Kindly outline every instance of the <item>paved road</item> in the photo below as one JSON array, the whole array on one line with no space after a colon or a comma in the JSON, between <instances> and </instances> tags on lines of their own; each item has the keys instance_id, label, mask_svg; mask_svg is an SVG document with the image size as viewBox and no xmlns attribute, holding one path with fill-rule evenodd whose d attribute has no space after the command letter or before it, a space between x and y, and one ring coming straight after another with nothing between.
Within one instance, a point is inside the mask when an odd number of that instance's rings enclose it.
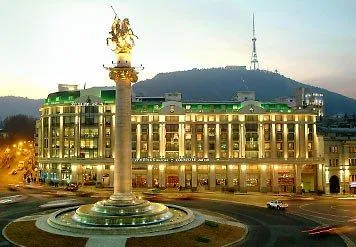
<instances>
[{"instance_id":1,"label":"paved road","mask_svg":"<svg viewBox=\"0 0 356 247\"><path fill-rule=\"evenodd\" d=\"M321 224L326 225L338 226L342 234L346 236L353 244L355 247L356 240L356 198L335 197L331 198L321 198L316 200L304 201L289 201L289 210L295 214L312 219ZM350 221L355 221L354 223Z\"/></svg>"},{"instance_id":2,"label":"paved road","mask_svg":"<svg viewBox=\"0 0 356 247\"><path fill-rule=\"evenodd\" d=\"M313 222L300 217L291 215L287 213L252 206L233 204L235 203L200 200L182 201L172 201L167 203L172 203L193 208L198 208L222 213L230 216L248 225L249 229L249 233L246 239L240 246L330 246L346 246L341 238L334 235L323 238L312 238L301 232L304 229L317 225ZM2 229L7 223L16 218L40 211L38 206L47 201L54 199L33 194L25 201L10 205L0 205L0 228ZM10 246L2 236L0 239L0 246ZM95 199L87 198L86 202L92 201Z\"/></svg>"},{"instance_id":3,"label":"paved road","mask_svg":"<svg viewBox=\"0 0 356 247\"><path fill-rule=\"evenodd\" d=\"M228 215L248 225L249 229L249 233L245 241L240 246L334 246L345 246L345 244L340 237L336 235L332 235L321 238L316 238L310 237L300 231L318 225L314 222L301 217L292 215L287 213L269 209L232 203L203 200L193 200L191 201L172 201L173 203L188 207L205 209Z\"/></svg>"}]
</instances>

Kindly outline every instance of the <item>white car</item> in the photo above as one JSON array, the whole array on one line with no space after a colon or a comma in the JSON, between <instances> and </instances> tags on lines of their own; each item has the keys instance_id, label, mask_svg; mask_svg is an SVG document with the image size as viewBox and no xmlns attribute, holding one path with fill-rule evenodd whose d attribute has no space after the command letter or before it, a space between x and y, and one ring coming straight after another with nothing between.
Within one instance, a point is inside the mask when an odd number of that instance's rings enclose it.
<instances>
[{"instance_id":1,"label":"white car","mask_svg":"<svg viewBox=\"0 0 356 247\"><path fill-rule=\"evenodd\" d=\"M22 195L14 195L12 196L4 197L0 198L0 204L9 204L18 202L24 200L26 197Z\"/></svg>"},{"instance_id":2,"label":"white car","mask_svg":"<svg viewBox=\"0 0 356 247\"><path fill-rule=\"evenodd\" d=\"M288 206L288 204L284 203L280 200L274 200L267 202L267 208L275 209L280 210L285 210Z\"/></svg>"}]
</instances>

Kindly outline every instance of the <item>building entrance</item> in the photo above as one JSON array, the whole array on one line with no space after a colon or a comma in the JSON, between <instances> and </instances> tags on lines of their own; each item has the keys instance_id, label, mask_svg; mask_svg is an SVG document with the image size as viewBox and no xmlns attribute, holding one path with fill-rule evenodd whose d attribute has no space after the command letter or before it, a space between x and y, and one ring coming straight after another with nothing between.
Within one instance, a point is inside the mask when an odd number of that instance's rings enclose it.
<instances>
[{"instance_id":1,"label":"building entrance","mask_svg":"<svg viewBox=\"0 0 356 247\"><path fill-rule=\"evenodd\" d=\"M340 186L339 179L336 175L332 175L329 181L330 191L330 193L340 193Z\"/></svg>"}]
</instances>

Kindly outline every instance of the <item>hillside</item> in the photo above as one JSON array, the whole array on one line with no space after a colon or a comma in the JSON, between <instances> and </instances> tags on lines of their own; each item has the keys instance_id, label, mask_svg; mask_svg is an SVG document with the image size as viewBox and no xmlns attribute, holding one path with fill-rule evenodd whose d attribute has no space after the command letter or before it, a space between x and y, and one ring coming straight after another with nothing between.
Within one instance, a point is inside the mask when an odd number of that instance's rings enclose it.
<instances>
[{"instance_id":1,"label":"hillside","mask_svg":"<svg viewBox=\"0 0 356 247\"><path fill-rule=\"evenodd\" d=\"M281 96L293 96L295 88L302 87L309 88L314 92L323 93L327 114L346 113L352 113L356 112L356 100L337 93L331 92L325 89L304 84L288 78L276 73L263 71L237 70L230 70L219 68L213 68L211 69L195 69L187 71L183 71L157 74L154 78L142 81L137 83L133 86L135 93L150 96L159 96L167 92L182 92L184 100L196 100L209 101L230 100L236 91L249 90L256 91L256 96L258 100L264 101L268 101Z\"/></svg>"},{"instance_id":2,"label":"hillside","mask_svg":"<svg viewBox=\"0 0 356 247\"><path fill-rule=\"evenodd\" d=\"M43 100L41 99L32 99L20 97L10 96L3 96L5 97L0 97L0 119L4 120L7 116L9 116L19 114L23 114L38 117L39 115L38 108L43 104Z\"/></svg>"},{"instance_id":3,"label":"hillside","mask_svg":"<svg viewBox=\"0 0 356 247\"><path fill-rule=\"evenodd\" d=\"M183 95L183 100L208 101L230 100L236 91L251 90L256 91L256 96L258 100L265 101L269 101L282 96L293 96L295 88L304 87L309 88L314 92L323 93L326 106L326 114L331 115L338 113L345 113L352 114L356 112L356 100L327 90L325 89L304 84L275 73L263 71L235 70L229 70L217 68L211 69L194 70L165 73L161 73L150 79L139 82L133 85L134 93L149 96L160 96L167 92L181 92ZM37 100L20 97L7 96L5 97L0 97L0 119L3 119L10 115L20 114L24 114L38 117L38 110L43 102L42 98Z\"/></svg>"}]
</instances>

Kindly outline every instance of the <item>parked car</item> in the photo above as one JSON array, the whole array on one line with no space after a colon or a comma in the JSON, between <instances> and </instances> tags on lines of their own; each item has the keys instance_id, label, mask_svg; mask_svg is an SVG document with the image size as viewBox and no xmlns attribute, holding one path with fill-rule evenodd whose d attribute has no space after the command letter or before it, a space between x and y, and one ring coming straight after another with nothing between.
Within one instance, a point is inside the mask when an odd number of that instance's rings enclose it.
<instances>
[{"instance_id":1,"label":"parked car","mask_svg":"<svg viewBox=\"0 0 356 247\"><path fill-rule=\"evenodd\" d=\"M285 203L280 200L274 200L267 202L267 208L275 209L280 210L285 210L288 206L289 205Z\"/></svg>"},{"instance_id":2,"label":"parked car","mask_svg":"<svg viewBox=\"0 0 356 247\"><path fill-rule=\"evenodd\" d=\"M74 183L67 185L68 186L64 189L67 191L77 191L79 187L79 185L77 184L72 184Z\"/></svg>"}]
</instances>

